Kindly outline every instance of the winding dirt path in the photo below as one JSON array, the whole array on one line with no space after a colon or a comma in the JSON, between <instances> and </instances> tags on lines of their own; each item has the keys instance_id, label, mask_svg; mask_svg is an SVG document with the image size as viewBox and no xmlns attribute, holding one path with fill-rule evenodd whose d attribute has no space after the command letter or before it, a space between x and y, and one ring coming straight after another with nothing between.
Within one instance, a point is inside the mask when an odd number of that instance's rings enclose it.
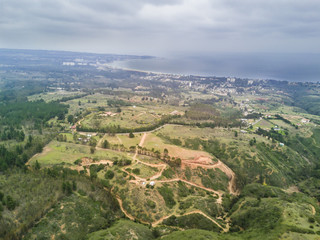
<instances>
[{"instance_id":1,"label":"winding dirt path","mask_svg":"<svg viewBox=\"0 0 320 240\"><path fill-rule=\"evenodd\" d=\"M101 140L100 138L96 145L96 148L100 146L101 146L101 144L103 140L106 135L105 133L102 138L101 136Z\"/></svg>"},{"instance_id":2,"label":"winding dirt path","mask_svg":"<svg viewBox=\"0 0 320 240\"><path fill-rule=\"evenodd\" d=\"M124 144L123 143L121 139L117 134L116 136L120 144Z\"/></svg>"},{"instance_id":3,"label":"winding dirt path","mask_svg":"<svg viewBox=\"0 0 320 240\"><path fill-rule=\"evenodd\" d=\"M178 178L173 178L175 179L162 180L156 181L160 183L164 183L175 182L180 181L195 187L200 188L207 191L211 192L217 195L218 196L217 203L221 204L222 202L222 197L223 193L212 189L211 188L207 188L203 186L196 184L192 182L190 182L184 179Z\"/></svg>"},{"instance_id":4,"label":"winding dirt path","mask_svg":"<svg viewBox=\"0 0 320 240\"><path fill-rule=\"evenodd\" d=\"M142 115L146 114L146 112L142 112L132 118L131 120L134 120L138 117Z\"/></svg>"},{"instance_id":5,"label":"winding dirt path","mask_svg":"<svg viewBox=\"0 0 320 240\"><path fill-rule=\"evenodd\" d=\"M228 188L230 194L236 195L240 194L236 187L235 177L235 173L226 165L222 161L218 160L218 162L212 165L184 161L184 164L187 164L191 166L206 168L212 168L210 169L218 168L222 171L227 175L229 179ZM222 198L223 192L214 190L180 178L173 178L175 179L160 180L156 182L163 183L174 182L181 181L192 186L205 190L214 194L218 196L217 203L222 205ZM159 172L151 177L150 177L149 181L155 180L162 176L163 172L166 168L168 164L155 164L147 163L137 159L138 151L138 147L137 147L134 155L132 158L135 163L134 164L140 163L147 166L161 168ZM227 232L229 228L229 224L224 228L215 220L198 209L180 216L193 214L198 213L205 217L215 224L225 232ZM125 167L120 169L129 175L135 177L135 180L131 180L128 182L138 184L142 182L148 182L147 179L137 176L127 171ZM122 200L119 196L115 194L116 198L119 203L120 208L123 213L131 220L135 220L136 218L130 214L123 208L123 204ZM145 141L148 133L158 130L164 127L165 125L151 131L147 132L140 132L144 134L143 135L138 145L139 147L143 147ZM152 223L152 226L155 226L159 224L164 220L168 218L172 215L162 217L158 220ZM138 220L141 222L146 224L150 224L142 220ZM120 138L117 136L119 142L122 142Z\"/></svg>"},{"instance_id":6,"label":"winding dirt path","mask_svg":"<svg viewBox=\"0 0 320 240\"><path fill-rule=\"evenodd\" d=\"M225 232L229 231L228 230L228 228L225 228L220 225L217 221L199 210L195 210L190 212L189 212L179 216L177 217L185 216L193 214L200 214L208 219L215 224ZM126 211L123 207L123 202L121 198L117 195L115 194L117 200L119 204L121 211L124 213L126 217L133 221L136 219L136 218ZM174 214L166 216L165 216L156 221L151 223L152 227L154 227L160 224L166 219L167 219L173 215ZM146 224L150 224L150 223L139 219L140 222ZM107 190L106 187L105 190Z\"/></svg>"},{"instance_id":7,"label":"winding dirt path","mask_svg":"<svg viewBox=\"0 0 320 240\"><path fill-rule=\"evenodd\" d=\"M161 172L159 172L151 177L150 176L150 180L155 180L161 177L163 172L166 168L166 165L164 165L160 171Z\"/></svg>"},{"instance_id":8,"label":"winding dirt path","mask_svg":"<svg viewBox=\"0 0 320 240\"><path fill-rule=\"evenodd\" d=\"M133 221L136 219L123 208L123 203L120 197L116 195L115 195L118 202L121 210L125 215L126 217Z\"/></svg>"},{"instance_id":9,"label":"winding dirt path","mask_svg":"<svg viewBox=\"0 0 320 240\"><path fill-rule=\"evenodd\" d=\"M46 154L52 150L47 144L43 149L41 153L37 153L30 158L27 162L26 165L29 166L31 162L35 157L42 156Z\"/></svg>"},{"instance_id":10,"label":"winding dirt path","mask_svg":"<svg viewBox=\"0 0 320 240\"><path fill-rule=\"evenodd\" d=\"M215 220L201 211L199 210L194 210L194 211L183 214L183 216L194 214L200 214L208 219L212 222L216 224L219 227L225 232L229 231L228 230L228 229L223 227Z\"/></svg>"},{"instance_id":11,"label":"winding dirt path","mask_svg":"<svg viewBox=\"0 0 320 240\"><path fill-rule=\"evenodd\" d=\"M210 165L198 163L187 161L183 161L183 165L184 164L192 166L205 168L209 169L213 169L217 168L219 169L227 175L229 179L228 188L230 194L235 195L239 195L239 191L237 189L236 184L235 173L226 165L221 161L219 159L218 162L212 165Z\"/></svg>"},{"instance_id":12,"label":"winding dirt path","mask_svg":"<svg viewBox=\"0 0 320 240\"><path fill-rule=\"evenodd\" d=\"M208 219L215 224L225 232L229 231L228 230L228 228L225 228L220 225L217 221L204 213L200 210L195 210L190 212L189 212L182 215L176 217L178 217L185 216L193 214L200 214ZM152 223L152 227L154 227L160 224L165 220L169 218L175 214L171 214L173 215L164 216L162 217L158 220Z\"/></svg>"}]
</instances>

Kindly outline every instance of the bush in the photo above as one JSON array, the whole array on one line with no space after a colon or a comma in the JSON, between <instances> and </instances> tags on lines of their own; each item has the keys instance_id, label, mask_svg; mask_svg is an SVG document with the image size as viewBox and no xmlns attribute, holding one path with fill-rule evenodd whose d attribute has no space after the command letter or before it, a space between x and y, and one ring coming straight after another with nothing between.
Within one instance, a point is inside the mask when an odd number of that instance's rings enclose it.
<instances>
[{"instance_id":1,"label":"bush","mask_svg":"<svg viewBox=\"0 0 320 240\"><path fill-rule=\"evenodd\" d=\"M155 209L156 205L157 204L153 201L148 199L147 202L147 204L150 208Z\"/></svg>"},{"instance_id":2,"label":"bush","mask_svg":"<svg viewBox=\"0 0 320 240\"><path fill-rule=\"evenodd\" d=\"M141 174L140 173L140 169L138 168L136 168L132 170L133 173L137 175Z\"/></svg>"},{"instance_id":3,"label":"bush","mask_svg":"<svg viewBox=\"0 0 320 240\"><path fill-rule=\"evenodd\" d=\"M105 174L105 178L108 179L112 179L114 176L114 172L110 170L108 170Z\"/></svg>"},{"instance_id":4,"label":"bush","mask_svg":"<svg viewBox=\"0 0 320 240\"><path fill-rule=\"evenodd\" d=\"M13 198L9 195L6 197L6 204L7 208L11 211L15 209L16 205L16 203Z\"/></svg>"},{"instance_id":5,"label":"bush","mask_svg":"<svg viewBox=\"0 0 320 240\"><path fill-rule=\"evenodd\" d=\"M158 191L164 199L165 202L167 207L172 208L176 203L174 199L174 195L171 189L167 186L163 186L159 188L158 187Z\"/></svg>"},{"instance_id":6,"label":"bush","mask_svg":"<svg viewBox=\"0 0 320 240\"><path fill-rule=\"evenodd\" d=\"M315 222L315 218L313 217L309 217L308 220L310 223L314 223Z\"/></svg>"}]
</instances>

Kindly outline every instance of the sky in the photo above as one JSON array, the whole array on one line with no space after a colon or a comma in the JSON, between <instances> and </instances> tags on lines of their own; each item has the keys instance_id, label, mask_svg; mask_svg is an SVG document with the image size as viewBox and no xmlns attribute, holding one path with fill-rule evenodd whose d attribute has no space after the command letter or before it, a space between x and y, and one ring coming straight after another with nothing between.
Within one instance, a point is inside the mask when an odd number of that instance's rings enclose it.
<instances>
[{"instance_id":1,"label":"sky","mask_svg":"<svg viewBox=\"0 0 320 240\"><path fill-rule=\"evenodd\" d=\"M320 0L125 0L0 0L0 48L38 49L78 51L101 53L109 53L166 56L177 54L194 55L209 54L220 52L253 53L257 52L312 53L320 53Z\"/></svg>"}]
</instances>

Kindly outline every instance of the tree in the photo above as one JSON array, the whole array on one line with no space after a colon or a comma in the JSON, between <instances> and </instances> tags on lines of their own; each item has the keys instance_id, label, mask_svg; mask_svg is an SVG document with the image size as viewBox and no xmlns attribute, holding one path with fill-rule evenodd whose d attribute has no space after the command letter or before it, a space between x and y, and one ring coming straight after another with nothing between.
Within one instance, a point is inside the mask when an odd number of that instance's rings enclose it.
<instances>
[{"instance_id":1,"label":"tree","mask_svg":"<svg viewBox=\"0 0 320 240\"><path fill-rule=\"evenodd\" d=\"M67 119L69 123L73 123L74 119L74 116L72 115L68 115Z\"/></svg>"},{"instance_id":2,"label":"tree","mask_svg":"<svg viewBox=\"0 0 320 240\"><path fill-rule=\"evenodd\" d=\"M73 179L72 186L72 190L75 191L77 190L77 185L75 181Z\"/></svg>"},{"instance_id":3,"label":"tree","mask_svg":"<svg viewBox=\"0 0 320 240\"><path fill-rule=\"evenodd\" d=\"M165 148L164 151L164 155L167 156L168 154L168 149Z\"/></svg>"},{"instance_id":4,"label":"tree","mask_svg":"<svg viewBox=\"0 0 320 240\"><path fill-rule=\"evenodd\" d=\"M131 131L129 134L129 138L134 138L134 135Z\"/></svg>"},{"instance_id":5,"label":"tree","mask_svg":"<svg viewBox=\"0 0 320 240\"><path fill-rule=\"evenodd\" d=\"M121 113L121 111L122 111L120 107L117 108L117 113Z\"/></svg>"},{"instance_id":6,"label":"tree","mask_svg":"<svg viewBox=\"0 0 320 240\"><path fill-rule=\"evenodd\" d=\"M110 170L108 170L105 174L105 178L108 179L112 179L114 176L114 172Z\"/></svg>"},{"instance_id":7,"label":"tree","mask_svg":"<svg viewBox=\"0 0 320 240\"><path fill-rule=\"evenodd\" d=\"M107 140L103 140L105 141L103 142L102 147L106 149L110 148L110 145L108 141Z\"/></svg>"},{"instance_id":8,"label":"tree","mask_svg":"<svg viewBox=\"0 0 320 240\"><path fill-rule=\"evenodd\" d=\"M95 148L96 147L92 146L90 148L90 153L93 154L94 154L95 150Z\"/></svg>"},{"instance_id":9,"label":"tree","mask_svg":"<svg viewBox=\"0 0 320 240\"><path fill-rule=\"evenodd\" d=\"M10 195L9 194L6 198L6 205L7 207L10 211L15 209L16 205L16 203Z\"/></svg>"},{"instance_id":10,"label":"tree","mask_svg":"<svg viewBox=\"0 0 320 240\"><path fill-rule=\"evenodd\" d=\"M238 137L238 132L236 130L234 133L235 138L236 137Z\"/></svg>"},{"instance_id":11,"label":"tree","mask_svg":"<svg viewBox=\"0 0 320 240\"><path fill-rule=\"evenodd\" d=\"M34 167L35 170L40 170L41 167L37 159Z\"/></svg>"},{"instance_id":12,"label":"tree","mask_svg":"<svg viewBox=\"0 0 320 240\"><path fill-rule=\"evenodd\" d=\"M4 196L3 192L0 191L0 203L2 201Z\"/></svg>"}]
</instances>

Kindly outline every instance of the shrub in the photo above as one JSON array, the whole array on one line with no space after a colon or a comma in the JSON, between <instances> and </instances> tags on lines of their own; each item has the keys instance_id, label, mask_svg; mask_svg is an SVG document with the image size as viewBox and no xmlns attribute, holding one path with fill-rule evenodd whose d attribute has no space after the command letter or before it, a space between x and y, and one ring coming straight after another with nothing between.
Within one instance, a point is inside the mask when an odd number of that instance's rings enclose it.
<instances>
[{"instance_id":1,"label":"shrub","mask_svg":"<svg viewBox=\"0 0 320 240\"><path fill-rule=\"evenodd\" d=\"M167 186L163 186L159 188L158 187L158 191L164 199L165 202L167 207L172 208L176 203L174 199L174 195L171 189Z\"/></svg>"},{"instance_id":2,"label":"shrub","mask_svg":"<svg viewBox=\"0 0 320 240\"><path fill-rule=\"evenodd\" d=\"M110 170L108 170L105 174L105 178L108 179L112 179L114 176L114 172Z\"/></svg>"},{"instance_id":3,"label":"shrub","mask_svg":"<svg viewBox=\"0 0 320 240\"><path fill-rule=\"evenodd\" d=\"M137 175L141 174L140 173L140 169L138 168L136 168L132 170L133 173Z\"/></svg>"}]
</instances>

